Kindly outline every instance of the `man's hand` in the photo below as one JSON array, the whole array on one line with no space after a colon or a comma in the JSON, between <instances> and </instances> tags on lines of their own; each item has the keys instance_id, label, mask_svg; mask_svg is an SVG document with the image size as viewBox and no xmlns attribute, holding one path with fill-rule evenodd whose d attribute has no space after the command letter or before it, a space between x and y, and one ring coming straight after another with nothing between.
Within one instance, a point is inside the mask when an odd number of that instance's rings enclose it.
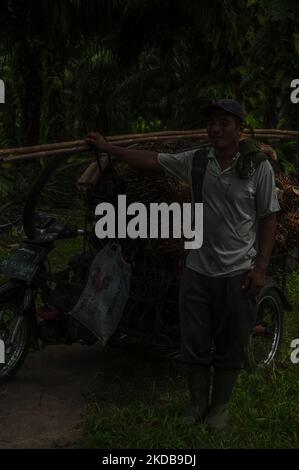
<instances>
[{"instance_id":1,"label":"man's hand","mask_svg":"<svg viewBox=\"0 0 299 470\"><path fill-rule=\"evenodd\" d=\"M257 296L262 287L265 285L266 281L266 271L262 269L258 268L254 268L253 270L249 272L242 287L243 291L250 296Z\"/></svg>"},{"instance_id":2,"label":"man's hand","mask_svg":"<svg viewBox=\"0 0 299 470\"><path fill-rule=\"evenodd\" d=\"M104 152L106 151L107 147L107 143L104 138L100 133L89 133L86 139L85 140L88 145L92 145L93 146L98 150Z\"/></svg>"},{"instance_id":3,"label":"man's hand","mask_svg":"<svg viewBox=\"0 0 299 470\"><path fill-rule=\"evenodd\" d=\"M162 172L163 171L162 167L159 163L158 159L158 155L156 151L141 150L126 148L106 142L104 138L101 134L97 133L89 133L85 140L87 144L93 146L101 152L110 154L121 161L125 162L134 167L139 168L153 170Z\"/></svg>"}]
</instances>

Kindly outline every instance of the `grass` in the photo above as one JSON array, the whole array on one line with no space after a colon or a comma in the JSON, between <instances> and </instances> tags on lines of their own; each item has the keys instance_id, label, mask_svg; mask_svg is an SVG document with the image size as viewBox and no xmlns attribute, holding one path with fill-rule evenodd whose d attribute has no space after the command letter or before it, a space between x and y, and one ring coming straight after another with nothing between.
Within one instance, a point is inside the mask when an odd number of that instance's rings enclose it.
<instances>
[{"instance_id":1,"label":"grass","mask_svg":"<svg viewBox=\"0 0 299 470\"><path fill-rule=\"evenodd\" d=\"M230 427L224 431L208 431L205 427L198 425L183 427L177 419L177 414L188 400L187 390L182 370L176 365L147 349L135 346L123 348L105 348L99 358L99 370L92 389L88 397L88 404L81 428L81 438L73 446L93 448L137 448L184 449L247 448L299 448L299 364L292 364L290 360L290 344L292 339L299 338L299 269L288 276L288 298L294 307L294 311L285 313L283 346L280 357L271 369L254 373L242 372L239 378L232 397L230 411ZM71 241L60 241L51 255L51 264L54 269L62 268L71 255L82 251L82 240L79 238ZM75 223L73 214L65 214L63 220ZM0 248L0 258L8 255L4 243ZM9 243L17 242L19 237L9 237ZM82 226L79 215L77 224Z\"/></svg>"},{"instance_id":2,"label":"grass","mask_svg":"<svg viewBox=\"0 0 299 470\"><path fill-rule=\"evenodd\" d=\"M286 312L285 316L283 345L280 357L271 369L252 373L244 372L240 375L232 397L230 409L230 425L227 430L210 432L204 426L196 425L183 428L176 415L188 400L186 385L182 371L169 362L144 349L106 350L107 360L102 356L99 375L90 397L86 416L82 426L82 439L79 445L83 447L100 448L216 449L221 448L299 448L299 365L292 364L290 360L290 341L299 337L299 269L288 276L289 301L294 305L294 312Z\"/></svg>"},{"instance_id":3,"label":"grass","mask_svg":"<svg viewBox=\"0 0 299 470\"><path fill-rule=\"evenodd\" d=\"M82 439L81 446L95 448L186 448L190 449L219 448L298 448L299 417L298 400L298 370L293 366L278 372L275 376L268 372L257 374L241 373L232 398L230 412L230 427L224 431L211 432L199 425L183 427L176 418L176 414L187 400L185 381L179 372L166 373L164 364L159 363L156 371L152 361L147 368L142 360L137 361L122 354L118 366L109 373L116 374L109 378L102 376L94 393L90 398L90 403L82 429ZM131 369L131 375L123 375L125 361ZM123 372L117 374L118 369Z\"/></svg>"}]
</instances>

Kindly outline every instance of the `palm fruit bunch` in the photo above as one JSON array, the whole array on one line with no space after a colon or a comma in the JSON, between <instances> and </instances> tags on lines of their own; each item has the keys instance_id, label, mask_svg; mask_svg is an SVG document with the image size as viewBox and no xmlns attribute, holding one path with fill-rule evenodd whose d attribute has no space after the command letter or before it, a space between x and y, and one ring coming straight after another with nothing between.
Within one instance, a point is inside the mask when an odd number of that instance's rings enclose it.
<instances>
[{"instance_id":1,"label":"palm fruit bunch","mask_svg":"<svg viewBox=\"0 0 299 470\"><path fill-rule=\"evenodd\" d=\"M90 211L90 222L94 216L94 208L100 202L109 202L116 208L118 195L125 194L127 207L130 203L141 202L146 206L147 210L148 219L147 223L149 228L150 220L150 212L149 208L151 203L160 203L164 202L168 204L175 202L182 204L190 201L191 197L190 190L187 184L174 177L165 175L154 171L136 169L115 161L105 169L104 178L100 178L97 184L88 191L88 203ZM133 241L129 239L119 241L125 253L131 250L136 251L136 249L149 249L162 257L167 257L168 263L171 263L171 259L176 260L178 256L183 254L184 244L184 239L172 238L172 231L170 230L169 238L145 239L138 239Z\"/></svg>"},{"instance_id":2,"label":"palm fruit bunch","mask_svg":"<svg viewBox=\"0 0 299 470\"><path fill-rule=\"evenodd\" d=\"M282 209L278 215L278 228L276 237L277 247L283 250L297 248L299 241L299 186L297 185L295 180L281 172L277 172L275 175L278 197L281 208Z\"/></svg>"},{"instance_id":3,"label":"palm fruit bunch","mask_svg":"<svg viewBox=\"0 0 299 470\"><path fill-rule=\"evenodd\" d=\"M91 208L94 214L94 206L101 201L110 202L117 206L117 194L127 194L127 205L133 202L141 202L147 206L153 202L165 202L169 204L173 202L183 203L191 200L190 189L187 184L174 177L152 171L135 169L117 162L112 163L105 171L105 178L101 178L90 194ZM282 209L278 214L278 227L276 237L276 248L279 252L295 248L299 245L299 184L280 170L275 150L267 144L259 143L260 149L267 154L274 168L279 201ZM160 153L176 153L198 147L203 143L195 139L187 139L176 140L171 139L160 142L154 142L135 144L133 148L158 151ZM183 240L171 238L171 233L169 239L152 239L137 241L142 245L152 248L162 255L174 257L183 251Z\"/></svg>"}]
</instances>

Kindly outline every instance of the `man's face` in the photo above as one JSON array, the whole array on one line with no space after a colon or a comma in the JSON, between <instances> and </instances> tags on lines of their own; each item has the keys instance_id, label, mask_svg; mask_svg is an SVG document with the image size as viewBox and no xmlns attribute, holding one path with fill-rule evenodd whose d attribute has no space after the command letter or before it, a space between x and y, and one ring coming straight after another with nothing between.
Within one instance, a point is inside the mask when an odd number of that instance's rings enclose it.
<instances>
[{"instance_id":1,"label":"man's face","mask_svg":"<svg viewBox=\"0 0 299 470\"><path fill-rule=\"evenodd\" d=\"M222 150L231 148L236 146L239 141L240 135L240 126L233 117L233 116L226 112L221 110L215 110L208 116L207 125L207 132L211 143L215 150Z\"/></svg>"}]
</instances>

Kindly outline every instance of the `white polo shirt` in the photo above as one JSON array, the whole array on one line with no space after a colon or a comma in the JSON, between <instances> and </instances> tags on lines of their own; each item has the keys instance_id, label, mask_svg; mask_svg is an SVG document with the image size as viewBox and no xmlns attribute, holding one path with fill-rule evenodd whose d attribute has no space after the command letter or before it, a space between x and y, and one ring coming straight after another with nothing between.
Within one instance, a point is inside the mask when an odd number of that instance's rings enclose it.
<instances>
[{"instance_id":1,"label":"white polo shirt","mask_svg":"<svg viewBox=\"0 0 299 470\"><path fill-rule=\"evenodd\" d=\"M222 171L215 155L213 147L208 150L208 162L203 187L203 243L202 248L190 250L186 260L187 267L207 276L218 277L233 276L253 268L257 250L257 220L280 210L275 183L274 171L268 160L262 161L252 176L246 179L241 179L236 172L235 165L237 158L230 167ZM192 182L191 173L193 156L197 149L176 154L158 153L158 161L167 173L187 181L192 189Z\"/></svg>"}]
</instances>

